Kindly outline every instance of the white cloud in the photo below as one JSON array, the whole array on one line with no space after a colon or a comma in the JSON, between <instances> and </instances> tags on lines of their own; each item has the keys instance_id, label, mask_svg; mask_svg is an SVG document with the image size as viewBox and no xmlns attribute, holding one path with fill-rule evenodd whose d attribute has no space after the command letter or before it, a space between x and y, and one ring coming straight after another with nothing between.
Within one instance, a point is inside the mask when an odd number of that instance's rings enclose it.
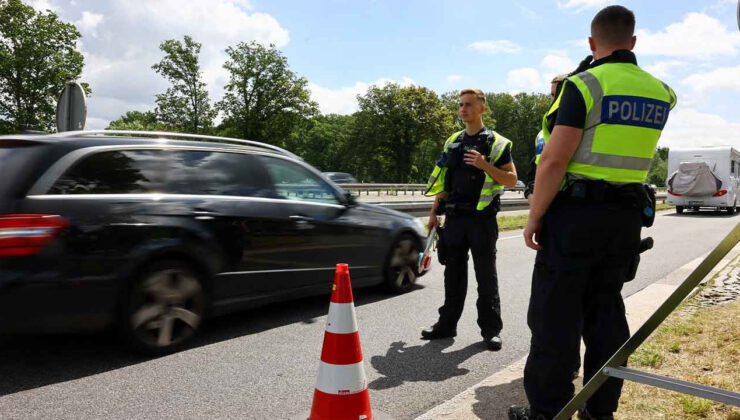
<instances>
[{"instance_id":1,"label":"white cloud","mask_svg":"<svg viewBox=\"0 0 740 420\"><path fill-rule=\"evenodd\" d=\"M654 76L660 78L666 78L671 76L671 70L677 67L682 67L687 65L686 61L674 60L669 60L667 61L658 61L650 65L644 66L643 68Z\"/></svg>"},{"instance_id":2,"label":"white cloud","mask_svg":"<svg viewBox=\"0 0 740 420\"><path fill-rule=\"evenodd\" d=\"M338 88L326 88L314 83L309 83L312 99L319 103L320 111L325 114L352 114L358 110L357 96L365 94L372 85L376 85L381 86L390 83L396 83L402 86L407 86L416 85L416 81L404 76L401 81L383 78L370 83L364 82L356 82L353 86Z\"/></svg>"},{"instance_id":3,"label":"white cloud","mask_svg":"<svg viewBox=\"0 0 740 420\"><path fill-rule=\"evenodd\" d=\"M670 114L668 122L660 140L660 145L666 147L686 147L732 145L738 146L738 133L740 133L740 123L730 122L717 115L704 113L691 108L677 108Z\"/></svg>"},{"instance_id":4,"label":"white cloud","mask_svg":"<svg viewBox=\"0 0 740 420\"><path fill-rule=\"evenodd\" d=\"M680 82L690 87L696 92L704 93L710 91L728 92L731 91L740 91L740 66L728 67L721 68L705 73L692 74L684 79Z\"/></svg>"},{"instance_id":5,"label":"white cloud","mask_svg":"<svg viewBox=\"0 0 740 420\"><path fill-rule=\"evenodd\" d=\"M534 68L520 68L508 72L507 77L507 86L514 91L539 92L543 90L545 85L543 78L538 70Z\"/></svg>"},{"instance_id":6,"label":"white cloud","mask_svg":"<svg viewBox=\"0 0 740 420\"><path fill-rule=\"evenodd\" d=\"M483 41L477 41L468 45L469 48L481 52L491 54L503 53L508 54L516 54L522 51L522 47L512 41L506 40L485 40Z\"/></svg>"},{"instance_id":7,"label":"white cloud","mask_svg":"<svg viewBox=\"0 0 740 420\"><path fill-rule=\"evenodd\" d=\"M112 0L106 3L89 0L79 0L80 6L85 11L77 23L85 38L81 46L85 59L85 67L81 80L92 83L93 95L89 98L88 109L91 128L100 128L100 121L109 121L132 109L142 110L154 108L154 95L167 89L167 82L150 68L163 57L158 44L167 39L181 39L186 33L202 44L200 59L204 80L208 85L210 97L213 101L221 99L228 74L222 67L226 57L224 50L241 42L254 41L284 47L290 40L289 32L271 15L256 12L248 0L160 0L155 2L144 0Z\"/></svg>"},{"instance_id":8,"label":"white cloud","mask_svg":"<svg viewBox=\"0 0 740 420\"><path fill-rule=\"evenodd\" d=\"M104 17L102 14L98 14L87 11L83 11L81 19L76 22L75 23L78 28L83 35L89 35L97 38L98 34L97 29L100 24L104 21Z\"/></svg>"},{"instance_id":9,"label":"white cloud","mask_svg":"<svg viewBox=\"0 0 740 420\"><path fill-rule=\"evenodd\" d=\"M564 2L558 0L558 7L565 9L575 9L576 12L580 12L588 9L605 6L614 2L611 0L568 0Z\"/></svg>"},{"instance_id":10,"label":"white cloud","mask_svg":"<svg viewBox=\"0 0 740 420\"><path fill-rule=\"evenodd\" d=\"M546 71L558 74L569 72L575 69L577 65L566 55L561 53L554 54L549 54L544 57L541 62L541 65Z\"/></svg>"},{"instance_id":11,"label":"white cloud","mask_svg":"<svg viewBox=\"0 0 740 420\"><path fill-rule=\"evenodd\" d=\"M729 29L721 23L718 19L702 13L688 13L683 21L671 24L663 30L656 32L651 32L647 30L640 30L636 32L637 37L636 52L643 55L647 55L701 59L705 59L718 56L736 56L740 46L740 34L733 28Z\"/></svg>"},{"instance_id":12,"label":"white cloud","mask_svg":"<svg viewBox=\"0 0 740 420\"><path fill-rule=\"evenodd\" d=\"M59 11L59 7L54 4L52 0L33 0L29 3L35 10L40 12L42 11L51 10L57 12Z\"/></svg>"},{"instance_id":13,"label":"white cloud","mask_svg":"<svg viewBox=\"0 0 740 420\"><path fill-rule=\"evenodd\" d=\"M447 82L452 83L458 82L463 79L461 75L448 75L446 78Z\"/></svg>"}]
</instances>

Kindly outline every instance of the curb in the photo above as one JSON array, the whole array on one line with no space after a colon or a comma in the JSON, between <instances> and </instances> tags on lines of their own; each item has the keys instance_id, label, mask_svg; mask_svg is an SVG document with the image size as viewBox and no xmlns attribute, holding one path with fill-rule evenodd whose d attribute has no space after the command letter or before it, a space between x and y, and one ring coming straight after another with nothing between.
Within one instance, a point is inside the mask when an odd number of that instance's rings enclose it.
<instances>
[{"instance_id":1,"label":"curb","mask_svg":"<svg viewBox=\"0 0 740 420\"><path fill-rule=\"evenodd\" d=\"M506 409L513 404L527 404L522 385L523 371L527 356L524 357L459 394L414 419L423 420L445 419L456 420L479 419L506 419ZM662 279L633 294L625 299L626 313L631 332L639 328L700 263L709 254L707 253L677 269ZM722 272L732 261L740 255L740 244L726 255L706 277L702 283ZM687 299L694 295L693 291ZM584 349L581 345L582 357Z\"/></svg>"}]
</instances>

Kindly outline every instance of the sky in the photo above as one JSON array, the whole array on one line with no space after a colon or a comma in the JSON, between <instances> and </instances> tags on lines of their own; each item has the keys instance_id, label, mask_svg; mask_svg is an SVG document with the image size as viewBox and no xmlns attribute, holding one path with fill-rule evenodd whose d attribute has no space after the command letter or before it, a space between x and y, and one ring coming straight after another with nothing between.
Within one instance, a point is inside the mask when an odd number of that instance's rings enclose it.
<instances>
[{"instance_id":1,"label":"sky","mask_svg":"<svg viewBox=\"0 0 740 420\"><path fill-rule=\"evenodd\" d=\"M89 82L94 92L88 100L87 129L100 129L129 110L154 110L154 95L165 91L169 84L150 67L162 58L159 42L189 35L202 44L200 61L212 101L220 100L229 74L221 67L226 59L224 49L246 40L275 45L286 56L292 71L308 80L312 95L323 113L353 113L357 108L356 95L365 93L370 85L391 82L429 87L439 93L473 87L493 92L549 92L549 81L554 75L572 70L589 53L587 40L591 20L599 9L613 2L601 0L471 0L24 0L39 10L51 9L67 22L74 22L82 34L78 47L86 58L81 81ZM740 147L740 32L736 18L737 0L627 0L619 3L635 11L638 64L673 87L678 97L659 145L673 147L732 145Z\"/></svg>"}]
</instances>

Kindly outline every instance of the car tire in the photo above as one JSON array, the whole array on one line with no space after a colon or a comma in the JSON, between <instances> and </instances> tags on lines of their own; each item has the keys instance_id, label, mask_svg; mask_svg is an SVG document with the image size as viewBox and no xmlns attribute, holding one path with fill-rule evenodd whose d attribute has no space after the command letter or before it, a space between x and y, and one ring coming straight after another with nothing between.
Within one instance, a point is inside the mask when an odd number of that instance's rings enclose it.
<instances>
[{"instance_id":1,"label":"car tire","mask_svg":"<svg viewBox=\"0 0 740 420\"><path fill-rule=\"evenodd\" d=\"M412 289L419 276L417 260L420 250L420 246L417 240L412 236L408 234L401 234L394 242L390 252L386 260L384 272L385 276L385 286L388 291L398 294L407 292Z\"/></svg>"},{"instance_id":2,"label":"car tire","mask_svg":"<svg viewBox=\"0 0 740 420\"><path fill-rule=\"evenodd\" d=\"M205 311L205 290L201 275L188 264L177 260L162 260L146 266L132 282L125 293L119 318L119 326L125 342L135 350L150 355L158 355L172 353L182 348L196 333L202 324Z\"/></svg>"},{"instance_id":3,"label":"car tire","mask_svg":"<svg viewBox=\"0 0 740 420\"><path fill-rule=\"evenodd\" d=\"M682 206L676 206L676 208L675 209L677 214L679 214L683 213L684 209L684 207Z\"/></svg>"},{"instance_id":4,"label":"car tire","mask_svg":"<svg viewBox=\"0 0 740 420\"><path fill-rule=\"evenodd\" d=\"M735 205L728 207L725 209L728 214L730 215L734 215L735 211Z\"/></svg>"}]
</instances>

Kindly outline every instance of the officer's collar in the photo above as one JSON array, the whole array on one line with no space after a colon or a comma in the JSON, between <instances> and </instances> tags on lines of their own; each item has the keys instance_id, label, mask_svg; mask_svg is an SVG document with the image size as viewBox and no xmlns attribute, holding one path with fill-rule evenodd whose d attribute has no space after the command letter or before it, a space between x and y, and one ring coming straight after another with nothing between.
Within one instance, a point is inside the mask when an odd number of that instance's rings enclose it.
<instances>
[{"instance_id":1,"label":"officer's collar","mask_svg":"<svg viewBox=\"0 0 740 420\"><path fill-rule=\"evenodd\" d=\"M632 51L625 49L621 50L615 50L611 55L602 58L593 62L590 67L593 68L606 63L628 63L632 64L637 65L636 55Z\"/></svg>"}]
</instances>

